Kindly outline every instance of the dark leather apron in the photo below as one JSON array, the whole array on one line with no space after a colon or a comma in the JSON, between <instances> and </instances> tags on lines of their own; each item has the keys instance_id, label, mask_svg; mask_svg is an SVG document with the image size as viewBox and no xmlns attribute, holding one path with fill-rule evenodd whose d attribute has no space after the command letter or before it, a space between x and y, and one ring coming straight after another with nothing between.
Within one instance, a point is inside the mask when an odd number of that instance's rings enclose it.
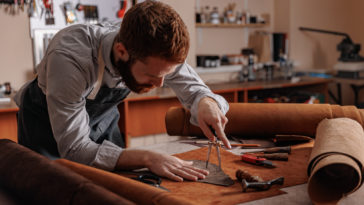
<instances>
[{"instance_id":1,"label":"dark leather apron","mask_svg":"<svg viewBox=\"0 0 364 205\"><path fill-rule=\"evenodd\" d=\"M18 143L23 145L37 152L47 156L58 157L60 156L58 151L56 142L54 138L48 114L46 97L40 88L39 89L37 78L27 86L27 87L22 94L18 115ZM86 109L90 119L89 124L91 131L89 137L96 143L101 144L104 140L108 140L121 147L125 147L124 137L120 132L118 125L120 115L117 106L131 91L127 88L110 88L106 87L101 87L94 100L86 99Z\"/></svg>"}]
</instances>

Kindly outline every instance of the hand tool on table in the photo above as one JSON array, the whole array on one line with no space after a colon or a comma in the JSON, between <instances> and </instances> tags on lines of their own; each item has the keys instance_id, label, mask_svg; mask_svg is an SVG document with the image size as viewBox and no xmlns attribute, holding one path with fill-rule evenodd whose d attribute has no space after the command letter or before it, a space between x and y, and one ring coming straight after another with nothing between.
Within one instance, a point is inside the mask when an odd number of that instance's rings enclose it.
<instances>
[{"instance_id":1,"label":"hand tool on table","mask_svg":"<svg viewBox=\"0 0 364 205\"><path fill-rule=\"evenodd\" d=\"M141 170L137 170L139 171L117 171L116 173L122 175L149 185L162 189L166 191L170 191L164 187L161 186L162 180L162 178L149 171ZM130 175L137 176L135 177L131 177Z\"/></svg>"},{"instance_id":2,"label":"hand tool on table","mask_svg":"<svg viewBox=\"0 0 364 205\"><path fill-rule=\"evenodd\" d=\"M244 179L249 182L263 182L263 179L258 176L251 175L248 171L239 169L236 172L236 177L240 183L241 181L242 183L243 178Z\"/></svg>"},{"instance_id":3,"label":"hand tool on table","mask_svg":"<svg viewBox=\"0 0 364 205\"><path fill-rule=\"evenodd\" d=\"M288 153L270 153L266 154L262 153L248 153L257 157L264 158L271 160L288 161Z\"/></svg>"},{"instance_id":4,"label":"hand tool on table","mask_svg":"<svg viewBox=\"0 0 364 205\"><path fill-rule=\"evenodd\" d=\"M240 154L244 154L248 153L257 157L261 157L272 160L288 161L288 156L291 152L291 148L290 146L286 146L284 147L278 147L266 148L252 151L250 150L243 152Z\"/></svg>"},{"instance_id":5,"label":"hand tool on table","mask_svg":"<svg viewBox=\"0 0 364 205\"><path fill-rule=\"evenodd\" d=\"M291 147L289 146L286 146L282 147L277 147L265 148L254 150L250 150L242 152L241 153L241 154L248 153L257 153L262 152L266 154L269 153L286 153L290 154L291 152Z\"/></svg>"},{"instance_id":6,"label":"hand tool on table","mask_svg":"<svg viewBox=\"0 0 364 205\"><path fill-rule=\"evenodd\" d=\"M238 144L231 144L232 147L260 147L260 144L245 144L242 143ZM208 144L209 142L205 140L198 140L193 142L196 144Z\"/></svg>"},{"instance_id":7,"label":"hand tool on table","mask_svg":"<svg viewBox=\"0 0 364 205\"><path fill-rule=\"evenodd\" d=\"M166 188L161 186L162 180L159 176L152 174L141 174L136 177L132 178L132 179L148 184L153 186L164 190L169 192L170 191Z\"/></svg>"},{"instance_id":8,"label":"hand tool on table","mask_svg":"<svg viewBox=\"0 0 364 205\"><path fill-rule=\"evenodd\" d=\"M277 178L269 181L265 181L258 176L254 176L249 173L248 171L239 169L236 172L236 176L239 182L240 181L242 184L242 191L245 192L250 188L261 191L262 190L266 190L270 188L271 186L272 185L277 184L282 185L284 181L284 178L282 177Z\"/></svg>"},{"instance_id":9,"label":"hand tool on table","mask_svg":"<svg viewBox=\"0 0 364 205\"><path fill-rule=\"evenodd\" d=\"M209 160L211 152L212 147L214 146L216 148L218 161L219 163L219 168L221 171L221 164L220 149L222 145L222 142L218 140L215 130L210 126L211 127L209 127L211 131L214 135L213 141L210 141L208 142L209 146L207 156L206 165L206 169L208 168Z\"/></svg>"},{"instance_id":10,"label":"hand tool on table","mask_svg":"<svg viewBox=\"0 0 364 205\"><path fill-rule=\"evenodd\" d=\"M206 168L208 168L209 160L211 152L211 150L213 146L216 147L218 161L219 163L219 167L221 171L221 166L220 149L222 144L221 141L217 140L216 136L215 138L214 136L214 140L208 142L209 146L207 156L206 164Z\"/></svg>"},{"instance_id":11,"label":"hand tool on table","mask_svg":"<svg viewBox=\"0 0 364 205\"><path fill-rule=\"evenodd\" d=\"M274 168L277 167L273 164L274 163L270 161L265 158L261 157L257 157L253 155L249 154L243 154L241 157L242 161L256 165L263 166L270 168Z\"/></svg>"},{"instance_id":12,"label":"hand tool on table","mask_svg":"<svg viewBox=\"0 0 364 205\"><path fill-rule=\"evenodd\" d=\"M242 182L242 191L245 192L249 189L253 189L261 191L268 190L273 185L283 185L284 181L284 177L280 177L269 181L261 182L248 182L247 180L243 179Z\"/></svg>"}]
</instances>

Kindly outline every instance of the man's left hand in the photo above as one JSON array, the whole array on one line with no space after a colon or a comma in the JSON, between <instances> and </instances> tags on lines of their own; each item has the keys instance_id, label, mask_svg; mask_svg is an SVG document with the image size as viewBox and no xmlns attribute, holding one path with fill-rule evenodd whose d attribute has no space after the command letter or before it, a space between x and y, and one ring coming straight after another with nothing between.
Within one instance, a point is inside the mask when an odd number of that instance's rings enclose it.
<instances>
[{"instance_id":1,"label":"man's left hand","mask_svg":"<svg viewBox=\"0 0 364 205\"><path fill-rule=\"evenodd\" d=\"M212 128L215 132L217 137L222 140L223 144L228 148L231 149L231 145L226 136L224 130L228 120L225 116L221 111L215 100L209 97L205 97L200 100L198 107L198 121L199 125L206 137L213 141L215 136L211 129L209 128Z\"/></svg>"}]
</instances>

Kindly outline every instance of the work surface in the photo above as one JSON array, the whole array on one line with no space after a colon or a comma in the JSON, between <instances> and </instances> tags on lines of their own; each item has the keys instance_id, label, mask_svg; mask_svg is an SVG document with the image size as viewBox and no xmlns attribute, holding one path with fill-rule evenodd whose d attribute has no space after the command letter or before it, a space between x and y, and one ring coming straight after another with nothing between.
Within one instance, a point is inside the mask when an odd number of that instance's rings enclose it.
<instances>
[{"instance_id":1,"label":"work surface","mask_svg":"<svg viewBox=\"0 0 364 205\"><path fill-rule=\"evenodd\" d=\"M280 189L288 194L283 194L272 197L262 199L254 201L247 202L241 204L248 205L259 205L268 204L272 205L290 204L295 205L293 204L301 205L312 204L307 192L307 184L301 184L303 185L298 185L284 188ZM137 147L132 149L144 149L157 151L162 153L171 154L176 154L185 152L201 148L201 146L193 143L191 143L191 139L185 139L176 141L163 143L142 147ZM364 188L362 187L354 193L345 198L338 203L341 205L358 205L363 203L364 199ZM238 154L243 150L239 149L232 149L231 152L235 154Z\"/></svg>"}]
</instances>

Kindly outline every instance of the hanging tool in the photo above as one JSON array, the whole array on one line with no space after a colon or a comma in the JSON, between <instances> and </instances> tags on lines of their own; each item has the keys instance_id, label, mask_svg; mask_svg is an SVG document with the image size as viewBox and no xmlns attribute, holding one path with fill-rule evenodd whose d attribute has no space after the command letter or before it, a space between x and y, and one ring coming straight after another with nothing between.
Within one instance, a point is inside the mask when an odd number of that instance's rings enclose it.
<instances>
[{"instance_id":1,"label":"hanging tool","mask_svg":"<svg viewBox=\"0 0 364 205\"><path fill-rule=\"evenodd\" d=\"M53 14L53 0L43 0L43 2L45 10L45 24L48 25L53 25L55 24L55 20Z\"/></svg>"},{"instance_id":2,"label":"hanging tool","mask_svg":"<svg viewBox=\"0 0 364 205\"><path fill-rule=\"evenodd\" d=\"M245 192L249 189L253 189L261 191L268 190L273 185L283 185L284 181L284 177L280 177L269 181L263 182L248 182L247 180L243 179L242 182L242 191Z\"/></svg>"},{"instance_id":3,"label":"hanging tool","mask_svg":"<svg viewBox=\"0 0 364 205\"><path fill-rule=\"evenodd\" d=\"M270 161L265 158L259 157L253 156L255 155L247 154L243 154L241 157L242 161L256 165L263 166L270 168L275 168L276 166Z\"/></svg>"},{"instance_id":4,"label":"hanging tool","mask_svg":"<svg viewBox=\"0 0 364 205\"><path fill-rule=\"evenodd\" d=\"M119 18L123 18L127 7L127 0L121 0L120 3L120 8L117 13L117 17Z\"/></svg>"},{"instance_id":5,"label":"hanging tool","mask_svg":"<svg viewBox=\"0 0 364 205\"><path fill-rule=\"evenodd\" d=\"M219 167L221 171L221 166L220 149L222 144L220 140L219 142L215 136L214 139L215 140L208 142L209 144L208 152L207 157L206 164L206 168L208 168L209 160L211 152L211 150L213 146L216 147L218 161L219 163Z\"/></svg>"}]
</instances>

